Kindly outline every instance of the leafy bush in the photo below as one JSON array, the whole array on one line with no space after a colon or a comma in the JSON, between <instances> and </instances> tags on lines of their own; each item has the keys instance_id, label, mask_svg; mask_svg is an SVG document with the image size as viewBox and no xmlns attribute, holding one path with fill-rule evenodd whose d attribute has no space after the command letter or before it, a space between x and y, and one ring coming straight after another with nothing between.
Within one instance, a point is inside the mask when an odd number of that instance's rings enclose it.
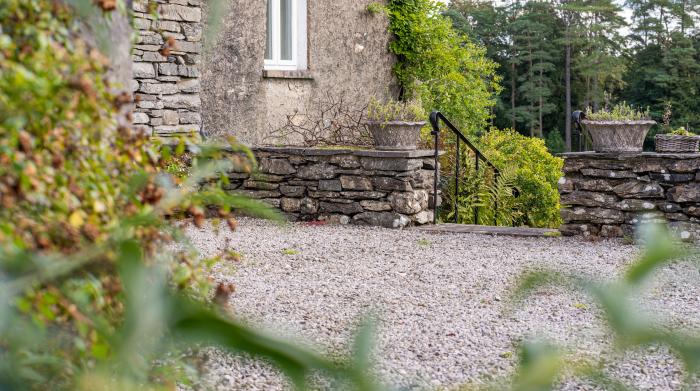
<instances>
[{"instance_id":1,"label":"leafy bush","mask_svg":"<svg viewBox=\"0 0 700 391\"><path fill-rule=\"evenodd\" d=\"M491 116L489 109L495 105L495 95L500 89L495 71L497 65L485 57L485 49L472 42L452 28L451 20L443 15L444 5L432 0L390 0L384 9L390 20L390 32L394 34L394 39L390 44L390 49L398 58L394 71L402 88L401 100L419 97L426 112L437 110L442 111L456 125L473 134L484 127ZM370 8L376 13L378 6L374 3Z\"/></svg>"},{"instance_id":2,"label":"leafy bush","mask_svg":"<svg viewBox=\"0 0 700 391\"><path fill-rule=\"evenodd\" d=\"M651 119L648 108L646 111L638 110L624 102L616 105L611 109L608 108L595 112L590 111L590 109L586 111L586 119L596 121L624 121L647 120Z\"/></svg>"},{"instance_id":3,"label":"leafy bush","mask_svg":"<svg viewBox=\"0 0 700 391\"><path fill-rule=\"evenodd\" d=\"M559 214L559 195L557 185L563 165L563 160L552 155L548 152L543 139L526 137L512 130L499 130L493 129L480 138L479 144L485 156L497 167L502 170L510 169L514 171L513 183L519 192L517 208L521 215L515 222L519 225L526 225L536 227L558 227L561 222Z\"/></svg>"}]
</instances>

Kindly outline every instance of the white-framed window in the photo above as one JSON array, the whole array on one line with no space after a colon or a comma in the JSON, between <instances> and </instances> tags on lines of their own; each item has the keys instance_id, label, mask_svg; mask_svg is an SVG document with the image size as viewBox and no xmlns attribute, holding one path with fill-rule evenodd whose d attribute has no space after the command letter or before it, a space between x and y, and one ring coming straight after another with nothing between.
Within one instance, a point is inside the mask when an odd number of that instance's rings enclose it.
<instances>
[{"instance_id":1,"label":"white-framed window","mask_svg":"<svg viewBox=\"0 0 700 391\"><path fill-rule=\"evenodd\" d=\"M306 0L267 0L267 26L266 33L267 37L264 68L268 70L307 70L307 5Z\"/></svg>"}]
</instances>

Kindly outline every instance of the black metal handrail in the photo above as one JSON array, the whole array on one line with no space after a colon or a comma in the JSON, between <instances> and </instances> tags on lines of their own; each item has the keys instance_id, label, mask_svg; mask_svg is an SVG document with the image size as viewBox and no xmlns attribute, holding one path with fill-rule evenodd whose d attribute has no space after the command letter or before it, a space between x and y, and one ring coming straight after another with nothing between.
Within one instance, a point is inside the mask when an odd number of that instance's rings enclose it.
<instances>
[{"instance_id":1,"label":"black metal handrail","mask_svg":"<svg viewBox=\"0 0 700 391\"><path fill-rule=\"evenodd\" d=\"M454 209L454 218L456 224L458 221L458 215L459 209L458 204L459 178L460 156L460 145L462 141L475 153L475 168L478 173L480 161L493 169L496 180L500 174L499 170L485 157L477 147L473 145L469 139L440 112L435 111L430 114L429 118L433 130L430 134L434 136L435 148L435 167L433 200L434 216L433 223L436 224L439 210L438 193L439 163L439 147L440 121L457 136L455 160L455 186ZM474 207L474 224L478 224L478 207ZM494 221L497 219L497 213L495 213ZM497 204L494 208L498 209Z\"/></svg>"}]
</instances>

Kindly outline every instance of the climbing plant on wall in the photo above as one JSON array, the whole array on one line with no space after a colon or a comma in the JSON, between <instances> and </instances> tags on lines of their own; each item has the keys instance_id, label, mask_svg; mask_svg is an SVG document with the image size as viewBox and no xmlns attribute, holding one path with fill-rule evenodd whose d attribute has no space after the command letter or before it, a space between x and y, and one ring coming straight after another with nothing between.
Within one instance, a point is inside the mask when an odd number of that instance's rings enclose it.
<instances>
[{"instance_id":1,"label":"climbing plant on wall","mask_svg":"<svg viewBox=\"0 0 700 391\"><path fill-rule=\"evenodd\" d=\"M390 0L386 6L371 5L369 9L375 11L383 10L388 16L390 23L389 31L395 36L390 45L390 51L397 56L397 63L393 69L401 87L401 99L420 98L427 112L435 110L442 111L451 121L471 134L484 128L491 116L491 109L495 104L495 95L500 90L499 79L496 75L496 64L487 58L485 49L453 29L451 20L442 14L445 8L444 4L431 0Z\"/></svg>"}]
</instances>

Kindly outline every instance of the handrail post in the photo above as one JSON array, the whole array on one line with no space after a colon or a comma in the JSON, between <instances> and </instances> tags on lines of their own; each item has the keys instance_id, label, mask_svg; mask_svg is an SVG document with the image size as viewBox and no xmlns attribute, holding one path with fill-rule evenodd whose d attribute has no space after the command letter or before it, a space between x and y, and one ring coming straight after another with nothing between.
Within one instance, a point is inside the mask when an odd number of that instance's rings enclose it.
<instances>
[{"instance_id":1,"label":"handrail post","mask_svg":"<svg viewBox=\"0 0 700 391\"><path fill-rule=\"evenodd\" d=\"M455 169L455 178L454 201L454 223L457 224L458 222L458 214L459 208L458 204L459 182L459 175L460 171L459 170L461 158L460 153L460 140L461 139L457 138L456 146Z\"/></svg>"},{"instance_id":2,"label":"handrail post","mask_svg":"<svg viewBox=\"0 0 700 391\"><path fill-rule=\"evenodd\" d=\"M439 211L438 189L439 175L439 130L437 116L437 112L432 112L430 115L430 119L431 125L433 129L431 133L434 137L434 165L435 173L434 171L433 192L433 210L434 214L433 219L433 224L436 225Z\"/></svg>"},{"instance_id":3,"label":"handrail post","mask_svg":"<svg viewBox=\"0 0 700 391\"><path fill-rule=\"evenodd\" d=\"M477 177L479 174L479 166L480 154L477 150L475 153L475 170ZM482 200L479 199L474 209L474 225L478 225L478 221L479 209L478 203ZM477 188L477 196L479 196L479 192Z\"/></svg>"},{"instance_id":4,"label":"handrail post","mask_svg":"<svg viewBox=\"0 0 700 391\"><path fill-rule=\"evenodd\" d=\"M493 225L496 226L498 225L498 207L499 209L498 201L498 197L494 197L494 221ZM498 186L499 175L500 176L499 172L495 171L494 174L494 186Z\"/></svg>"}]
</instances>

